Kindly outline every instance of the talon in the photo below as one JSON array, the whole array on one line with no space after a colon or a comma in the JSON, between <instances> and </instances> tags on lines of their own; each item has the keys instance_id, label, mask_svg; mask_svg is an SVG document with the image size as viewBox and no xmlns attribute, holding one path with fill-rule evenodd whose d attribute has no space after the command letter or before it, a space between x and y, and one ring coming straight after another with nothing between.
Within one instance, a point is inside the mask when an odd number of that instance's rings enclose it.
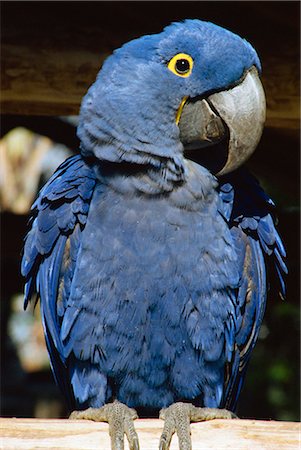
<instances>
[{"instance_id":1,"label":"talon","mask_svg":"<svg viewBox=\"0 0 301 450\"><path fill-rule=\"evenodd\" d=\"M190 429L190 422L197 422L215 419L215 418L224 419L232 419L238 417L233 413L225 409L196 407L191 404L178 402L171 405L167 408L160 411L160 419L165 420L164 428L160 438L159 450L169 450L170 445L173 434L176 432L178 436L180 450L191 450L192 448Z\"/></svg>"},{"instance_id":2,"label":"talon","mask_svg":"<svg viewBox=\"0 0 301 450\"><path fill-rule=\"evenodd\" d=\"M193 407L191 410L191 421L193 422L197 422L210 420L217 419L234 419L238 418L234 413L228 410L224 409L215 408L197 407Z\"/></svg>"},{"instance_id":3,"label":"talon","mask_svg":"<svg viewBox=\"0 0 301 450\"><path fill-rule=\"evenodd\" d=\"M181 409L184 404L180 403L175 403L169 407L161 410L159 415L160 419L165 420L163 431L160 438L160 443L159 450L168 450L170 446L171 440L174 433L177 432L178 436L182 434L182 429L180 432L181 426ZM187 425L187 421L184 421L184 428L185 428L184 432L186 439L188 436L188 442L190 440L189 420L188 423L188 432L185 426ZM181 443L179 438L180 450L185 449L181 447Z\"/></svg>"},{"instance_id":4,"label":"talon","mask_svg":"<svg viewBox=\"0 0 301 450\"><path fill-rule=\"evenodd\" d=\"M83 411L74 411L70 414L69 419L83 419L103 422L107 422L109 425L109 432L111 439L111 444L112 450L124 450L124 434L126 434L130 450L140 450L138 436L135 429L133 421L138 418L137 412L133 409L117 401L115 401L98 408L89 408Z\"/></svg>"},{"instance_id":5,"label":"talon","mask_svg":"<svg viewBox=\"0 0 301 450\"><path fill-rule=\"evenodd\" d=\"M140 446L139 443L138 438L134 438L133 443L133 450L140 450Z\"/></svg>"},{"instance_id":6,"label":"talon","mask_svg":"<svg viewBox=\"0 0 301 450\"><path fill-rule=\"evenodd\" d=\"M103 420L98 417L99 416L99 412L101 408L89 408L87 409L82 411L80 410L78 411L76 410L72 412L71 413L69 417L70 420L86 420L101 421Z\"/></svg>"},{"instance_id":7,"label":"talon","mask_svg":"<svg viewBox=\"0 0 301 450\"><path fill-rule=\"evenodd\" d=\"M163 432L160 438L159 450L168 450L171 441L171 437L172 437L171 435L169 440L167 434Z\"/></svg>"}]
</instances>

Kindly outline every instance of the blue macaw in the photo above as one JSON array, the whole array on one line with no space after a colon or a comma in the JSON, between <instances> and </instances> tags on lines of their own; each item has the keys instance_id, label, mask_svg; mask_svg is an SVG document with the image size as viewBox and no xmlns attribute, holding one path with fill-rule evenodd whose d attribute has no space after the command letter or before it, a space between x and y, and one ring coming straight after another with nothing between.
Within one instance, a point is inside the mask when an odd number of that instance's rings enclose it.
<instances>
[{"instance_id":1,"label":"blue macaw","mask_svg":"<svg viewBox=\"0 0 301 450\"><path fill-rule=\"evenodd\" d=\"M25 308L32 297L40 297L42 320L53 373L67 400L70 410L77 409L70 417L109 421L113 448L123 448L124 432L128 437L130 448L140 448L133 421L139 411L146 415L160 412L165 423L160 442L160 449L169 448L172 434L177 430L181 449L190 448L189 422L216 417L233 417L250 356L257 339L265 308L267 289L266 261L271 260L278 271L281 289L284 296L285 250L273 221L273 203L246 169L240 167L252 153L260 140L265 118L265 97L259 77L262 68L256 52L246 40L214 24L198 20L187 20L167 26L161 33L142 37L127 43L107 58L95 81L82 101L78 130L80 154L67 159L44 186L33 206L31 228L26 238L22 269L25 279Z\"/></svg>"}]
</instances>

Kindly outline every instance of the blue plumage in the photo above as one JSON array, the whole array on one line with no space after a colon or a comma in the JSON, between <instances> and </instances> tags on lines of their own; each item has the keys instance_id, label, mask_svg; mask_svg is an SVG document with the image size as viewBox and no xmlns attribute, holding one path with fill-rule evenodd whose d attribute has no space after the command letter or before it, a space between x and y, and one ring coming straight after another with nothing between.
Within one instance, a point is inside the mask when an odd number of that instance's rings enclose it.
<instances>
[{"instance_id":1,"label":"blue plumage","mask_svg":"<svg viewBox=\"0 0 301 450\"><path fill-rule=\"evenodd\" d=\"M217 92L239 83L247 69L255 65L260 70L259 59L250 44L226 30L205 22L189 20L168 27L159 35L148 36L128 43L107 59L96 81L83 101L78 133L81 140L81 155L67 159L45 185L33 207L31 228L26 239L22 270L26 279L25 306L36 291L39 295L47 345L56 379L72 408L96 407L116 398L130 406L160 409L180 400L189 401L197 405L235 409L248 361L257 339L266 301L266 257L274 259L283 286L282 272L286 272L284 248L275 228L271 213L271 201L247 172L240 169L218 179L200 164L186 159L175 119L182 97L205 97L210 92ZM190 78L176 77L165 65L176 52L192 55L195 65Z\"/></svg>"}]
</instances>

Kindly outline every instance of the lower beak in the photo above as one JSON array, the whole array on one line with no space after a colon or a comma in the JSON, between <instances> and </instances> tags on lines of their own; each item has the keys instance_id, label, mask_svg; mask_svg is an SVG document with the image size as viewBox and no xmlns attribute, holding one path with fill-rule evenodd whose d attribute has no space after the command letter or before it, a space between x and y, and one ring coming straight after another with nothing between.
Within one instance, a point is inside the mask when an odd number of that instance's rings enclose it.
<instances>
[{"instance_id":1,"label":"lower beak","mask_svg":"<svg viewBox=\"0 0 301 450\"><path fill-rule=\"evenodd\" d=\"M180 138L186 154L198 153L197 158L191 157L202 165L202 152L207 155L204 160L216 159L221 156L221 165L216 161L211 161L214 171L218 176L223 175L236 169L240 166L249 158L256 148L261 137L264 125L266 113L266 105L264 91L258 75L257 69L253 66L245 75L242 81L231 89L213 94L205 99L189 99L184 105L179 122ZM208 147L209 155L204 151ZM216 147L215 152L212 147Z\"/></svg>"}]
</instances>

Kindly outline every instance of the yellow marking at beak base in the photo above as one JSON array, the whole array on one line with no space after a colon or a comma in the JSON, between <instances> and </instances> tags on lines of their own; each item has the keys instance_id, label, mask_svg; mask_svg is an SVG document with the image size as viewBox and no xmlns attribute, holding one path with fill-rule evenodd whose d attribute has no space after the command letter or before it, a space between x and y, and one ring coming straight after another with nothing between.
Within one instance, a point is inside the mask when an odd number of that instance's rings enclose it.
<instances>
[{"instance_id":1,"label":"yellow marking at beak base","mask_svg":"<svg viewBox=\"0 0 301 450\"><path fill-rule=\"evenodd\" d=\"M178 125L180 120L183 108L188 98L188 96L184 96L181 102L176 114L176 118L175 120L177 125Z\"/></svg>"}]
</instances>

